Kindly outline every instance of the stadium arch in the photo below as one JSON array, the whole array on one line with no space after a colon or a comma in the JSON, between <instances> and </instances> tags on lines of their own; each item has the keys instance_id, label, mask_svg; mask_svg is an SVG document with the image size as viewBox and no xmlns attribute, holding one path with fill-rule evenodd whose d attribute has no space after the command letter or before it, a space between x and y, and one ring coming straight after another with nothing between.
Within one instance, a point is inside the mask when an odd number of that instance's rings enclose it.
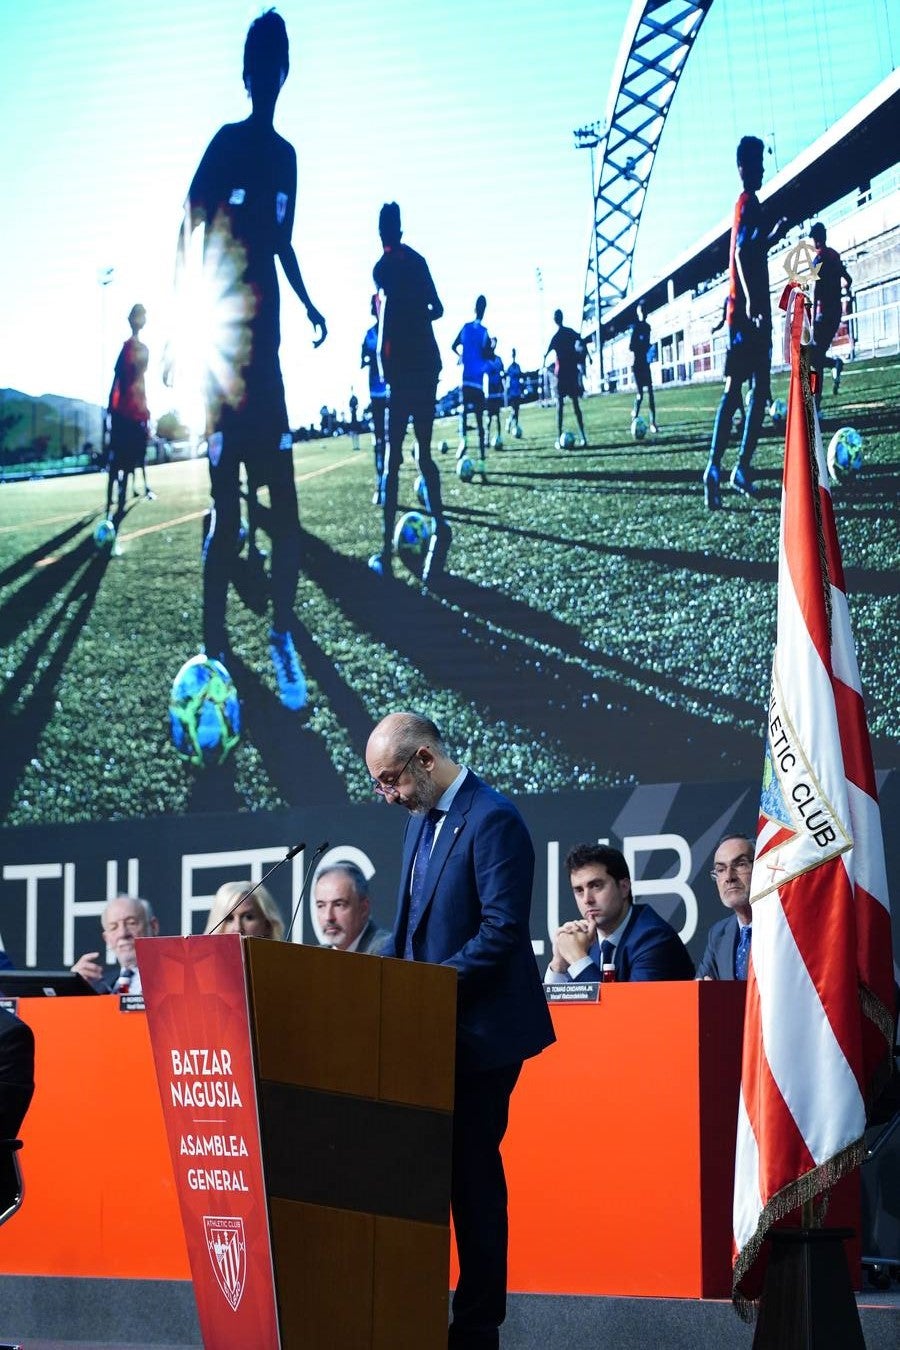
<instances>
[{"instance_id":1,"label":"stadium arch","mask_svg":"<svg viewBox=\"0 0 900 1350\"><path fill-rule=\"evenodd\" d=\"M760 191L760 199L772 218L785 217L791 228L790 243L804 237L812 220L824 216L832 242L846 260L854 277L854 304L838 337L852 357L900 351L900 158L894 129L900 118L900 70L895 70L786 166ZM731 219L729 214L662 270L605 312L602 327L606 388L620 390L633 388L632 359L627 340L640 303L651 320L659 355L653 367L655 384L721 378L728 337L723 330L715 337L726 291ZM777 335L779 319L777 301L785 282L780 252L769 256L770 287ZM775 336L773 369L779 367L780 342Z\"/></svg>"},{"instance_id":2,"label":"stadium arch","mask_svg":"<svg viewBox=\"0 0 900 1350\"><path fill-rule=\"evenodd\" d=\"M604 381L601 318L604 310L624 300L630 285L635 244L655 156L674 94L688 57L713 0L635 0L627 18L613 74L605 121L576 133L576 144L601 150L593 188L594 206L593 237L588 259L581 328L590 325L598 354L601 388Z\"/></svg>"}]
</instances>

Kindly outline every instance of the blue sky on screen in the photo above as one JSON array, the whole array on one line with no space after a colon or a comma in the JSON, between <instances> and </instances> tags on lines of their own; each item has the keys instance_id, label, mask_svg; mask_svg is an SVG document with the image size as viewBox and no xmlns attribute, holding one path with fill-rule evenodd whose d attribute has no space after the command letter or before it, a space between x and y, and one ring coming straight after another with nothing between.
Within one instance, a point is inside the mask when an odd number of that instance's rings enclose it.
<instances>
[{"instance_id":1,"label":"blue sky on screen","mask_svg":"<svg viewBox=\"0 0 900 1350\"><path fill-rule=\"evenodd\" d=\"M574 150L572 129L603 115L629 0L562 0L554 6L520 1L338 0L316 7L287 0L279 6L289 28L292 68L276 111L276 125L299 153L299 190L294 242L310 294L329 322L329 339L315 352L304 312L283 285L282 361L292 423L316 420L322 403L345 409L351 386L365 393L358 360L378 253L377 212L384 199L401 203L406 240L427 257L447 314L436 331L445 362L442 388L457 382L450 344L481 290L488 296L487 322L505 358L514 344L524 365L538 365L551 332L554 307L578 327L591 225L589 157ZM0 386L104 401L131 304L147 305L151 409L156 416L174 403L158 381L159 359L171 327L174 250L186 187L210 138L221 124L247 115L240 70L244 35L261 7L238 0L159 0L142 8L99 0L35 0L5 17L0 86L4 220L0 284L5 320L0 331ZM892 70L900 53L900 9L895 0L765 0L718 0L706 20L676 95L652 176L634 267L639 283L730 212L737 188L733 148L742 133L759 133L774 150L766 165L770 177ZM111 267L113 280L103 288L97 277Z\"/></svg>"}]
</instances>

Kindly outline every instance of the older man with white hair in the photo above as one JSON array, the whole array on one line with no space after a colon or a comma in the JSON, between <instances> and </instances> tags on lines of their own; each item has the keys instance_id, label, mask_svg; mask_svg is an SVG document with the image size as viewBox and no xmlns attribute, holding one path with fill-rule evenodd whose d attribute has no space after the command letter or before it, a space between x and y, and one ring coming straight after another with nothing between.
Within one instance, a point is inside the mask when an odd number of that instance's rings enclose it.
<instances>
[{"instance_id":1,"label":"older man with white hair","mask_svg":"<svg viewBox=\"0 0 900 1350\"><path fill-rule=\"evenodd\" d=\"M101 915L101 928L106 947L114 952L118 965L112 967L101 964L99 951L88 952L79 958L71 970L81 974L99 993L142 994L141 979L137 961L135 941L139 937L157 936L159 931L158 922L148 902L142 898L119 895L107 903Z\"/></svg>"}]
</instances>

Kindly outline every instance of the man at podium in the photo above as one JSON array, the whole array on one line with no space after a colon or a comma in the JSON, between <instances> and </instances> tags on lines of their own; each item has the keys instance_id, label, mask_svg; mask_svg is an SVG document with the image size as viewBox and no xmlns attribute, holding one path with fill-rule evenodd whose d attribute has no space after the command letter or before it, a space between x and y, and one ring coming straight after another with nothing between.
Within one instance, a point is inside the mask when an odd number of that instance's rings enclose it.
<instances>
[{"instance_id":1,"label":"man at podium","mask_svg":"<svg viewBox=\"0 0 900 1350\"><path fill-rule=\"evenodd\" d=\"M396 712L383 719L371 734L365 755L375 792L387 802L407 809L397 913L386 955L447 965L458 973L457 1044L451 1187L451 1204L460 1270L448 1340L450 1350L498 1350L500 1326L505 1317L508 1224L506 1184L500 1150L507 1123L510 1097L525 1059L537 1054L555 1039L531 946L529 921L535 852L526 826L514 804L449 758L435 723L413 712Z\"/></svg>"}]
</instances>

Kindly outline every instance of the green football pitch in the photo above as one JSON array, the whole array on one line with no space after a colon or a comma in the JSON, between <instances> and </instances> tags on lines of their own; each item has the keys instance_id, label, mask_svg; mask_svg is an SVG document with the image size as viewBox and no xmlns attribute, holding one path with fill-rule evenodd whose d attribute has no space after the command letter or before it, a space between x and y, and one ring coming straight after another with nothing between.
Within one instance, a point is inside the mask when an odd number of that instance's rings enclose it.
<instances>
[{"instance_id":1,"label":"green football pitch","mask_svg":"<svg viewBox=\"0 0 900 1350\"><path fill-rule=\"evenodd\" d=\"M436 453L454 542L440 589L424 594L414 573L398 563L394 583L378 579L366 566L379 544L380 514L372 505L373 461L369 436L355 452L347 438L300 443L294 450L305 554L296 605L295 641L309 683L310 707L300 716L280 706L268 657L266 584L241 556L228 602L233 674L242 701L242 740L225 765L199 772L180 762L169 741L168 706L172 677L201 642L200 547L209 494L205 459L149 467L156 500L133 499L120 530L120 556L98 549L92 538L105 500L105 478L98 474L0 485L0 704L3 720L0 822L13 825L366 800L370 791L362 755L372 723L391 708L418 708L436 719L451 749L503 790L520 793L634 783L752 778L761 773L764 713L772 656L783 434L767 422L754 461L761 497L752 504L725 487L721 511L705 510L700 481L720 387L712 385L657 390L658 435L637 443L630 435L630 397L619 395L584 400L589 448L555 451L555 410L529 405L522 410L523 438L488 451L488 482L462 483L455 474L456 422L437 422L434 443L449 442L449 454ZM877 766L898 766L900 617L897 600L900 365L887 358L848 366L839 398L825 390L823 437L845 423L862 432L866 464L858 480L833 492ZM416 508L410 435L401 476L401 510ZM773 393L787 396L784 374Z\"/></svg>"}]
</instances>

